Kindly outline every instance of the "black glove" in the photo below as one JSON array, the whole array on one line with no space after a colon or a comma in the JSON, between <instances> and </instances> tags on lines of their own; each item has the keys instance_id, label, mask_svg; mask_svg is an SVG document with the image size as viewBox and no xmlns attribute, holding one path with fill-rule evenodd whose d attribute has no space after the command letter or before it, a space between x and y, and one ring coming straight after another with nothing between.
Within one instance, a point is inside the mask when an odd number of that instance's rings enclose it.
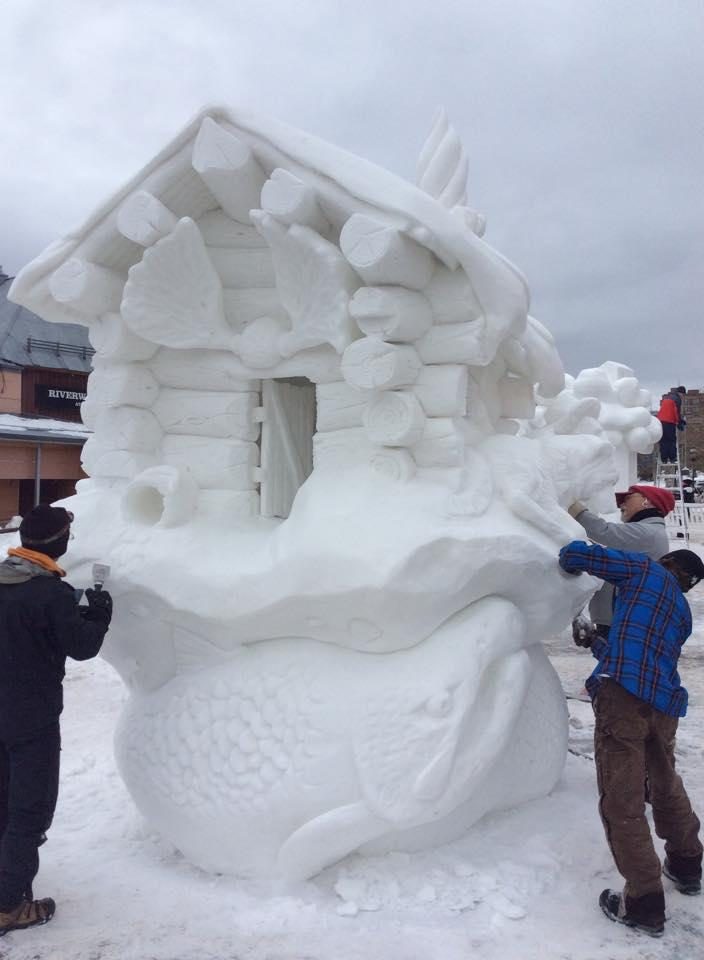
<instances>
[{"instance_id":1,"label":"black glove","mask_svg":"<svg viewBox=\"0 0 704 960\"><path fill-rule=\"evenodd\" d=\"M594 639L596 635L596 627L592 622L583 617L577 617L572 623L572 635L574 643L580 647L591 648Z\"/></svg>"},{"instance_id":2,"label":"black glove","mask_svg":"<svg viewBox=\"0 0 704 960\"><path fill-rule=\"evenodd\" d=\"M87 588L85 594L88 604L88 608L82 608L84 619L102 622L107 626L110 624L112 615L112 598L108 591L104 589L97 590L93 588Z\"/></svg>"},{"instance_id":3,"label":"black glove","mask_svg":"<svg viewBox=\"0 0 704 960\"><path fill-rule=\"evenodd\" d=\"M679 423L677 425L677 429L681 431L685 429L687 424L686 420L682 419L681 419Z\"/></svg>"}]
</instances>

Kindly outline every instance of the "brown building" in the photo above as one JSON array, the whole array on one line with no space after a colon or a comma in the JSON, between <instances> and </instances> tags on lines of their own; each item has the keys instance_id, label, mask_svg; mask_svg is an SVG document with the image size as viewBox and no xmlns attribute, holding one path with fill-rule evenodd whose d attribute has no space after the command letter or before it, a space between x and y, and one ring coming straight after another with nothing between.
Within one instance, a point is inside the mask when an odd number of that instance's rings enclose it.
<instances>
[{"instance_id":1,"label":"brown building","mask_svg":"<svg viewBox=\"0 0 704 960\"><path fill-rule=\"evenodd\" d=\"M684 402L686 425L685 430L681 432L680 445L680 457L682 464L697 472L704 472L704 389L692 389L687 392Z\"/></svg>"},{"instance_id":2,"label":"brown building","mask_svg":"<svg viewBox=\"0 0 704 960\"><path fill-rule=\"evenodd\" d=\"M9 302L7 296L11 279L0 270L0 523L26 512L37 502L52 502L75 493L75 482L84 476L80 463L81 448L89 433L81 423L80 404L84 396L93 353L84 326L47 323L29 311Z\"/></svg>"}]
</instances>

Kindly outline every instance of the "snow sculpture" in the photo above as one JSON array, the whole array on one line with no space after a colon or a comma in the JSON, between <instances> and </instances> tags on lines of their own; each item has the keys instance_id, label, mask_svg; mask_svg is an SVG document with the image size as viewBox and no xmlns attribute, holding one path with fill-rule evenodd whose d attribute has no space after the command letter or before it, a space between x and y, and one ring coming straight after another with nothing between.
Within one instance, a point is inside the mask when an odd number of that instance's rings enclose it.
<instances>
[{"instance_id":1,"label":"snow sculpture","mask_svg":"<svg viewBox=\"0 0 704 960\"><path fill-rule=\"evenodd\" d=\"M642 389L631 367L608 360L599 367L582 370L575 379L567 374L564 389L556 396L542 401L528 431L536 435L546 432L556 434L585 434L606 438L613 447L616 467L618 473L617 488L623 490L637 480L637 454L650 452L661 435L661 424L650 412L652 395L646 390ZM614 509L610 491L606 490L592 497L590 505L597 512L608 512Z\"/></svg>"},{"instance_id":2,"label":"snow sculpture","mask_svg":"<svg viewBox=\"0 0 704 960\"><path fill-rule=\"evenodd\" d=\"M120 769L141 812L194 862L206 868L287 882L305 878L353 850L410 849L455 837L488 811L508 807L550 791L560 774L566 750L566 713L559 683L540 645L582 607L596 584L558 572L556 549L582 530L563 509L615 482L610 439L626 420L591 429L614 394L626 406L643 401L620 367L602 377L581 375L565 395L562 366L550 333L528 314L528 287L517 270L483 241L484 218L466 205L466 159L456 134L441 113L420 158L418 187L284 125L212 109L199 117L74 235L51 247L14 280L11 296L48 320L86 323L97 355L82 415L95 432L83 450L87 474L72 502L77 536L67 561L72 575L85 580L95 559L110 561L116 614L104 651L131 691L115 740ZM542 427L536 420L536 386L546 405ZM629 443L645 424L627 418ZM562 404L571 429L557 429Z\"/></svg>"}]
</instances>

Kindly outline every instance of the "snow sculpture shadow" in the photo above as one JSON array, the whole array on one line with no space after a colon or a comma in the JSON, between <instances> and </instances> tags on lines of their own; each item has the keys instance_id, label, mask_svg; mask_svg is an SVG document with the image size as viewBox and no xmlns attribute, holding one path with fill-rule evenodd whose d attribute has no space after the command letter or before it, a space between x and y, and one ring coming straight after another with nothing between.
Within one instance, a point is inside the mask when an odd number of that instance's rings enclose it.
<instances>
[{"instance_id":1,"label":"snow sculpture shadow","mask_svg":"<svg viewBox=\"0 0 704 960\"><path fill-rule=\"evenodd\" d=\"M441 113L422 152L416 186L282 124L255 120L220 109L206 111L77 233L49 249L14 280L11 296L50 321L88 323L96 357L82 416L95 429L82 454L88 478L71 501L77 535L68 558L69 575L86 579L93 559L110 559L116 614L104 650L131 692L115 738L121 772L142 814L197 865L283 884L306 878L353 850L408 849L448 841L488 812L547 793L561 774L567 739L564 697L539 642L562 628L596 586L587 577L569 578L557 571L556 549L581 530L564 508L608 490L616 479L611 430L595 429L606 394L594 376L566 398L563 368L550 333L528 313L528 287L519 272L482 240L485 219L467 205L465 152ZM633 408L644 400L620 367L607 386ZM641 433L651 427L632 409L625 421Z\"/></svg>"}]
</instances>

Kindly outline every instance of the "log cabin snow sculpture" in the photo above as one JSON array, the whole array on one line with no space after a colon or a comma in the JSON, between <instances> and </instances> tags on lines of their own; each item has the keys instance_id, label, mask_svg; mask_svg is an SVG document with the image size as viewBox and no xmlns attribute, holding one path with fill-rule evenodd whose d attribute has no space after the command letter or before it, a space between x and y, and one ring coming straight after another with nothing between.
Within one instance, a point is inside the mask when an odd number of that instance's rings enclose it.
<instances>
[{"instance_id":1,"label":"log cabin snow sculpture","mask_svg":"<svg viewBox=\"0 0 704 960\"><path fill-rule=\"evenodd\" d=\"M208 869L251 874L281 882L306 878L355 849L415 848L455 837L485 813L549 792L561 773L566 748L565 698L539 642L566 624L595 586L586 577L566 579L556 570L556 549L581 530L563 508L612 484L611 446L603 436L519 431L535 414L535 396L556 397L565 386L562 366L550 333L528 314L528 289L522 275L482 239L484 219L466 205L467 161L457 135L441 113L421 154L417 186L290 127L219 109L206 110L75 234L51 247L16 278L11 296L50 321L87 323L97 357L82 415L95 432L84 448L85 479L72 503L77 539L68 559L73 576L85 576L93 559L110 558L117 611L104 652L131 690L115 741L121 771L141 812L193 861Z\"/></svg>"}]
</instances>

